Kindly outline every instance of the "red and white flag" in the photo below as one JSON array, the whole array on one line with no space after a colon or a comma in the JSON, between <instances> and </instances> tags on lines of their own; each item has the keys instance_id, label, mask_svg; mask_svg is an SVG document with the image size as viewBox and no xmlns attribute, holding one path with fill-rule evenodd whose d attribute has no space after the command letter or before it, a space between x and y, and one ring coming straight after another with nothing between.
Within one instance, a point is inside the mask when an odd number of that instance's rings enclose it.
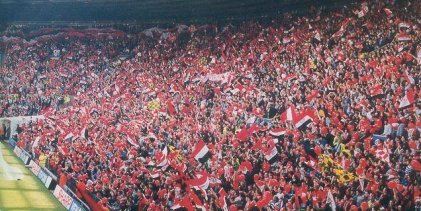
<instances>
[{"instance_id":1,"label":"red and white flag","mask_svg":"<svg viewBox=\"0 0 421 211\"><path fill-rule=\"evenodd\" d=\"M400 41L411 41L412 39L410 35L404 34L398 34L396 37L397 40Z\"/></svg>"},{"instance_id":2,"label":"red and white flag","mask_svg":"<svg viewBox=\"0 0 421 211\"><path fill-rule=\"evenodd\" d=\"M399 24L399 28L410 28L410 25L408 23L402 22Z\"/></svg>"},{"instance_id":3,"label":"red and white flag","mask_svg":"<svg viewBox=\"0 0 421 211\"><path fill-rule=\"evenodd\" d=\"M270 163L274 163L276 160L278 152L277 148L274 146L269 150L267 151L265 156L266 160Z\"/></svg>"},{"instance_id":4,"label":"red and white flag","mask_svg":"<svg viewBox=\"0 0 421 211\"><path fill-rule=\"evenodd\" d=\"M415 93L412 91L408 91L405 95L401 100L399 105L399 109L404 109L409 107L414 103Z\"/></svg>"},{"instance_id":5,"label":"red and white flag","mask_svg":"<svg viewBox=\"0 0 421 211\"><path fill-rule=\"evenodd\" d=\"M380 147L383 149L377 149L376 152L376 157L382 161L388 164L389 165L390 165L390 161L388 149L387 151L386 147Z\"/></svg>"},{"instance_id":6,"label":"red and white flag","mask_svg":"<svg viewBox=\"0 0 421 211\"><path fill-rule=\"evenodd\" d=\"M296 116L293 121L296 128L300 129L301 130L305 128L309 123L313 122L313 121L315 117L314 110L312 109L305 109L304 111Z\"/></svg>"},{"instance_id":7,"label":"red and white flag","mask_svg":"<svg viewBox=\"0 0 421 211\"><path fill-rule=\"evenodd\" d=\"M285 82L286 81L294 80L298 78L295 74L290 74L292 75L288 75L281 80Z\"/></svg>"},{"instance_id":8,"label":"red and white flag","mask_svg":"<svg viewBox=\"0 0 421 211\"><path fill-rule=\"evenodd\" d=\"M187 188L187 190L192 200L195 205L196 208L202 210L202 211L206 211L206 208L205 207L199 198L194 192L194 191L189 188Z\"/></svg>"},{"instance_id":9,"label":"red and white flag","mask_svg":"<svg viewBox=\"0 0 421 211\"><path fill-rule=\"evenodd\" d=\"M169 163L167 158L168 152L166 145L164 149L162 152L158 153L157 154L156 159L157 167L163 168L165 171L166 167L170 164Z\"/></svg>"},{"instance_id":10,"label":"red and white flag","mask_svg":"<svg viewBox=\"0 0 421 211\"><path fill-rule=\"evenodd\" d=\"M160 175L161 174L157 171L153 172L150 172L150 176L155 179L156 177L157 179Z\"/></svg>"},{"instance_id":11,"label":"red and white flag","mask_svg":"<svg viewBox=\"0 0 421 211\"><path fill-rule=\"evenodd\" d=\"M320 31L318 28L316 35L315 33L315 37L314 38L320 42L321 40L321 36Z\"/></svg>"},{"instance_id":12,"label":"red and white flag","mask_svg":"<svg viewBox=\"0 0 421 211\"><path fill-rule=\"evenodd\" d=\"M199 140L199 141L195 147L194 151L192 152L192 156L197 160L203 163L208 162L206 161L210 158L211 154L208 147L207 146L202 140Z\"/></svg>"},{"instance_id":13,"label":"red and white flag","mask_svg":"<svg viewBox=\"0 0 421 211\"><path fill-rule=\"evenodd\" d=\"M404 72L405 79L406 79L408 83L413 84L415 84L415 81L413 77L409 74L408 70L407 68Z\"/></svg>"},{"instance_id":14,"label":"red and white flag","mask_svg":"<svg viewBox=\"0 0 421 211\"><path fill-rule=\"evenodd\" d=\"M193 206L192 205L191 201L189 197L185 197L180 201L175 201L175 202L171 207L172 211L173 210L179 209L184 207L185 208L189 211L193 211L195 210Z\"/></svg>"},{"instance_id":15,"label":"red and white flag","mask_svg":"<svg viewBox=\"0 0 421 211\"><path fill-rule=\"evenodd\" d=\"M187 184L194 187L195 186L199 187L206 190L209 186L210 182L208 176L204 175L200 175L198 174L195 176L197 176L196 178L186 181L186 185Z\"/></svg>"},{"instance_id":16,"label":"red and white flag","mask_svg":"<svg viewBox=\"0 0 421 211\"><path fill-rule=\"evenodd\" d=\"M336 204L333 196L330 190L329 189L327 196L326 202L330 204L331 209L334 211L336 211Z\"/></svg>"},{"instance_id":17,"label":"red and white flag","mask_svg":"<svg viewBox=\"0 0 421 211\"><path fill-rule=\"evenodd\" d=\"M220 180L216 177L212 175L205 171L199 171L197 172L196 173L197 177L205 176L207 177L209 182L209 186L212 187L218 186L222 184L222 181ZM194 186L193 188L195 188Z\"/></svg>"},{"instance_id":18,"label":"red and white flag","mask_svg":"<svg viewBox=\"0 0 421 211\"><path fill-rule=\"evenodd\" d=\"M284 128L279 128L277 129L273 129L269 131L269 135L270 134L274 136L281 136L285 135L285 134L287 130Z\"/></svg>"},{"instance_id":19,"label":"red and white flag","mask_svg":"<svg viewBox=\"0 0 421 211\"><path fill-rule=\"evenodd\" d=\"M393 16L393 12L389 9L387 8L385 8L383 9L387 16L392 17Z\"/></svg>"},{"instance_id":20,"label":"red and white flag","mask_svg":"<svg viewBox=\"0 0 421 211\"><path fill-rule=\"evenodd\" d=\"M130 144L134 146L139 147L139 146L136 142L134 137L130 135L127 135L127 140Z\"/></svg>"},{"instance_id":21,"label":"red and white flag","mask_svg":"<svg viewBox=\"0 0 421 211\"><path fill-rule=\"evenodd\" d=\"M65 136L64 139L65 140L72 138L74 136L72 132L71 132Z\"/></svg>"},{"instance_id":22,"label":"red and white flag","mask_svg":"<svg viewBox=\"0 0 421 211\"><path fill-rule=\"evenodd\" d=\"M280 119L283 121L293 121L294 117L296 116L295 109L292 105L291 107L290 107L280 115Z\"/></svg>"},{"instance_id":23,"label":"red and white flag","mask_svg":"<svg viewBox=\"0 0 421 211\"><path fill-rule=\"evenodd\" d=\"M377 85L370 88L370 93L371 97L373 97L384 94L382 87L382 85L380 84Z\"/></svg>"},{"instance_id":24,"label":"red and white flag","mask_svg":"<svg viewBox=\"0 0 421 211\"><path fill-rule=\"evenodd\" d=\"M219 192L220 198L219 197L219 202L220 208L224 211L228 211L228 206L226 202L226 198L227 194L223 188L221 188Z\"/></svg>"}]
</instances>

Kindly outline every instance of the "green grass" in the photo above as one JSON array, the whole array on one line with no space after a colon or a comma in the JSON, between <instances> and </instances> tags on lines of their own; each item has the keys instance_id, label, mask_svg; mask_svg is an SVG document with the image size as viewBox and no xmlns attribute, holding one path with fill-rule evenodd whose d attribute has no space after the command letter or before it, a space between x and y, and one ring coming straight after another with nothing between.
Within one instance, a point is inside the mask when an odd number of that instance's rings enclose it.
<instances>
[{"instance_id":1,"label":"green grass","mask_svg":"<svg viewBox=\"0 0 421 211\"><path fill-rule=\"evenodd\" d=\"M54 196L29 169L24 166L23 163L13 152L9 144L1 144L0 142L4 160L10 165L19 168L24 175L23 181L4 180L0 180L0 211L65 211L66 210Z\"/></svg>"}]
</instances>

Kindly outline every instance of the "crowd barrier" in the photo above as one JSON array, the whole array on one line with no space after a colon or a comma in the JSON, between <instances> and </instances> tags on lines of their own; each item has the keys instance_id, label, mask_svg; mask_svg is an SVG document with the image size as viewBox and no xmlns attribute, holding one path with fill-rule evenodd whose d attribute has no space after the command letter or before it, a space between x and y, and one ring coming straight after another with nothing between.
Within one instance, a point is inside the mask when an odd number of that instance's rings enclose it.
<instances>
[{"instance_id":1,"label":"crowd barrier","mask_svg":"<svg viewBox=\"0 0 421 211\"><path fill-rule=\"evenodd\" d=\"M61 188L58 184L58 178L51 172L47 169L42 167L36 162L32 158L30 154L15 144L17 143L12 140L9 140L10 146L14 147L13 151L22 161L26 165L28 165L30 169L45 186L48 190L53 191L53 194L57 199L67 210L72 211L90 211L89 207L77 197L75 193L73 193L70 189L65 186Z\"/></svg>"}]
</instances>

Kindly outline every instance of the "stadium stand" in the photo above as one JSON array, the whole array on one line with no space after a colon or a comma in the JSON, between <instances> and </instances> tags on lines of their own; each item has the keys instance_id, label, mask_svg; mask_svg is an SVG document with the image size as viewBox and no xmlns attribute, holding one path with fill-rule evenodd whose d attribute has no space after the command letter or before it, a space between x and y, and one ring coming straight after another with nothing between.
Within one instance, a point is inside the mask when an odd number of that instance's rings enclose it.
<instances>
[{"instance_id":1,"label":"stadium stand","mask_svg":"<svg viewBox=\"0 0 421 211\"><path fill-rule=\"evenodd\" d=\"M59 185L68 187L94 210L289 210L420 210L420 151L421 111L419 105L421 49L420 43L421 31L421 1L366 1L333 10L324 10L314 7L305 15L285 13L283 20L266 23L251 21L233 25L179 25L167 28L151 28L136 33L104 28L77 29L73 28L44 28L25 33L13 27L1 34L6 46L7 57L0 74L0 116L5 117L42 115L46 118L23 125L16 136L18 146L34 154L33 158L59 178Z\"/></svg>"}]
</instances>

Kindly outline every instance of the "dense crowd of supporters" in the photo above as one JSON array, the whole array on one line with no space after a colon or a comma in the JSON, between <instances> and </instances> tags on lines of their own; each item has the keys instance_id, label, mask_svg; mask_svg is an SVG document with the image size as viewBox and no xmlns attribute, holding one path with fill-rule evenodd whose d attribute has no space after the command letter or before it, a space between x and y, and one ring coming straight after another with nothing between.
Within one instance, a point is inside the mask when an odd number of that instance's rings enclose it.
<instances>
[{"instance_id":1,"label":"dense crowd of supporters","mask_svg":"<svg viewBox=\"0 0 421 211\"><path fill-rule=\"evenodd\" d=\"M137 34L109 31L90 36L85 31L29 42L15 42L8 39L6 61L0 73L0 116L41 115L46 119L22 126L18 145L32 150L41 163L58 174L61 180L74 180L96 198L101 209L124 210L168 210L172 209L241 210L420 210L420 160L421 111L419 107L421 47L421 1L377 1L362 2L332 11L313 8L304 17L286 13L283 20L265 24L254 22L222 26L180 26L163 31L156 28Z\"/></svg>"}]
</instances>

